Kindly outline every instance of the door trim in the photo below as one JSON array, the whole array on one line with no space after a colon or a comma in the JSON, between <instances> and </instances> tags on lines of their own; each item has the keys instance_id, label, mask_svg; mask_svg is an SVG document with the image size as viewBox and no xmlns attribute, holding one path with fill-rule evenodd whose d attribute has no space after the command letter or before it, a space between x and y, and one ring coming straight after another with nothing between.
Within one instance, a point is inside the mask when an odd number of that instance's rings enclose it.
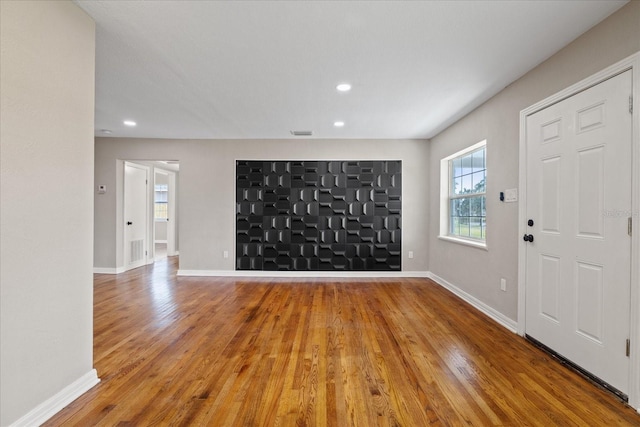
<instances>
[{"instance_id":1,"label":"door trim","mask_svg":"<svg viewBox=\"0 0 640 427\"><path fill-rule=\"evenodd\" d=\"M520 194L519 213L519 237L526 233L527 166L526 121L527 117L537 112L598 84L625 71L632 70L632 87L634 103L634 109L632 119L632 210L630 214L634 219L634 226L635 232L632 237L631 252L631 271L630 332L631 346L630 363L629 404L640 413L640 113L639 109L640 91L640 51L595 74L525 109L520 112L519 167L519 190ZM526 243L519 238L518 255L518 314L517 331L519 335L524 336L526 331L525 300L526 270Z\"/></svg>"}]
</instances>

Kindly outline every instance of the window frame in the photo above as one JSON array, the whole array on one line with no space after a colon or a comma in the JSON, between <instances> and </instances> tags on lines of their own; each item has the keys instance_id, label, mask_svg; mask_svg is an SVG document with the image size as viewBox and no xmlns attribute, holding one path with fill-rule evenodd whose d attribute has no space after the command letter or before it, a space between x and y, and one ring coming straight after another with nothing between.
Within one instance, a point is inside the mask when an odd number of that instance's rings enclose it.
<instances>
[{"instance_id":1,"label":"window frame","mask_svg":"<svg viewBox=\"0 0 640 427\"><path fill-rule=\"evenodd\" d=\"M154 221L157 222L164 222L168 221L169 212L168 211L168 184L154 184L154 201L153 205ZM164 209L166 212L166 217L156 217L157 209L157 205L164 205ZM158 201L157 193L166 193L166 201ZM162 189L158 189L159 186L166 187Z\"/></svg>"},{"instance_id":2,"label":"window frame","mask_svg":"<svg viewBox=\"0 0 640 427\"><path fill-rule=\"evenodd\" d=\"M485 213L486 211L486 196L487 194L486 183L484 192L456 195L452 189L453 175L453 170L452 166L453 160L460 158L484 148L485 162L485 181L488 174L487 161L487 154L486 139L450 155L441 160L440 170L441 174L440 185L440 230L438 238L444 240L487 250L486 236L482 239L451 234L451 200L484 196L485 202ZM485 214L485 225L486 223L486 212Z\"/></svg>"}]
</instances>

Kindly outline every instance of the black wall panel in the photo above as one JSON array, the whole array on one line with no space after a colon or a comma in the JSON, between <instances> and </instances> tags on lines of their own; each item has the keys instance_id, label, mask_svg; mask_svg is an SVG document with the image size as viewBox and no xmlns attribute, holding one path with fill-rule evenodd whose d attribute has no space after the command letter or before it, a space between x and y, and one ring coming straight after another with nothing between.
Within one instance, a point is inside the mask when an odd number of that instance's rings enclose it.
<instances>
[{"instance_id":1,"label":"black wall panel","mask_svg":"<svg viewBox=\"0 0 640 427\"><path fill-rule=\"evenodd\" d=\"M290 270L295 271L352 270L401 271L401 161L236 161L236 270Z\"/></svg>"}]
</instances>

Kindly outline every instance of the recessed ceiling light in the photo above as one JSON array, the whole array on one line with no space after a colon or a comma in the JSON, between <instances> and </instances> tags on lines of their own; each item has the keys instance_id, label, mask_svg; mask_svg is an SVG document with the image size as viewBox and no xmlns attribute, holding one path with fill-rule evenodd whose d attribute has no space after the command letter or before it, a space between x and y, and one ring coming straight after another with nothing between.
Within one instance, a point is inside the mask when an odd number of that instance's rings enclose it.
<instances>
[{"instance_id":1,"label":"recessed ceiling light","mask_svg":"<svg viewBox=\"0 0 640 427\"><path fill-rule=\"evenodd\" d=\"M112 134L112 131L108 129L102 129L99 131L105 134Z\"/></svg>"},{"instance_id":2,"label":"recessed ceiling light","mask_svg":"<svg viewBox=\"0 0 640 427\"><path fill-rule=\"evenodd\" d=\"M124 125L132 127L137 125L138 124L134 121L130 120L127 120L123 121Z\"/></svg>"},{"instance_id":3,"label":"recessed ceiling light","mask_svg":"<svg viewBox=\"0 0 640 427\"><path fill-rule=\"evenodd\" d=\"M347 83L341 83L336 86L336 89L341 92L347 92L351 90L351 85Z\"/></svg>"},{"instance_id":4,"label":"recessed ceiling light","mask_svg":"<svg viewBox=\"0 0 640 427\"><path fill-rule=\"evenodd\" d=\"M334 126L337 127L342 127L346 124L342 121L336 121L335 123L334 121Z\"/></svg>"}]
</instances>

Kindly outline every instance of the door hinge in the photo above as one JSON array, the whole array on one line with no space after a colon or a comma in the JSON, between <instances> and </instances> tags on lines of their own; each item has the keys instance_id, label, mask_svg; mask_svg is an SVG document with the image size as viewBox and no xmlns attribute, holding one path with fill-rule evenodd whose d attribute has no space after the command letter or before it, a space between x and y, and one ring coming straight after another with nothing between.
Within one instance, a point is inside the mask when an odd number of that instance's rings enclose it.
<instances>
[{"instance_id":1,"label":"door hinge","mask_svg":"<svg viewBox=\"0 0 640 427\"><path fill-rule=\"evenodd\" d=\"M629 98L629 110L630 114L633 114L633 95L630 95Z\"/></svg>"},{"instance_id":2,"label":"door hinge","mask_svg":"<svg viewBox=\"0 0 640 427\"><path fill-rule=\"evenodd\" d=\"M629 357L630 355L630 339L627 339L626 342L626 356Z\"/></svg>"},{"instance_id":3,"label":"door hinge","mask_svg":"<svg viewBox=\"0 0 640 427\"><path fill-rule=\"evenodd\" d=\"M632 217L628 217L628 235L631 236L632 236Z\"/></svg>"}]
</instances>

